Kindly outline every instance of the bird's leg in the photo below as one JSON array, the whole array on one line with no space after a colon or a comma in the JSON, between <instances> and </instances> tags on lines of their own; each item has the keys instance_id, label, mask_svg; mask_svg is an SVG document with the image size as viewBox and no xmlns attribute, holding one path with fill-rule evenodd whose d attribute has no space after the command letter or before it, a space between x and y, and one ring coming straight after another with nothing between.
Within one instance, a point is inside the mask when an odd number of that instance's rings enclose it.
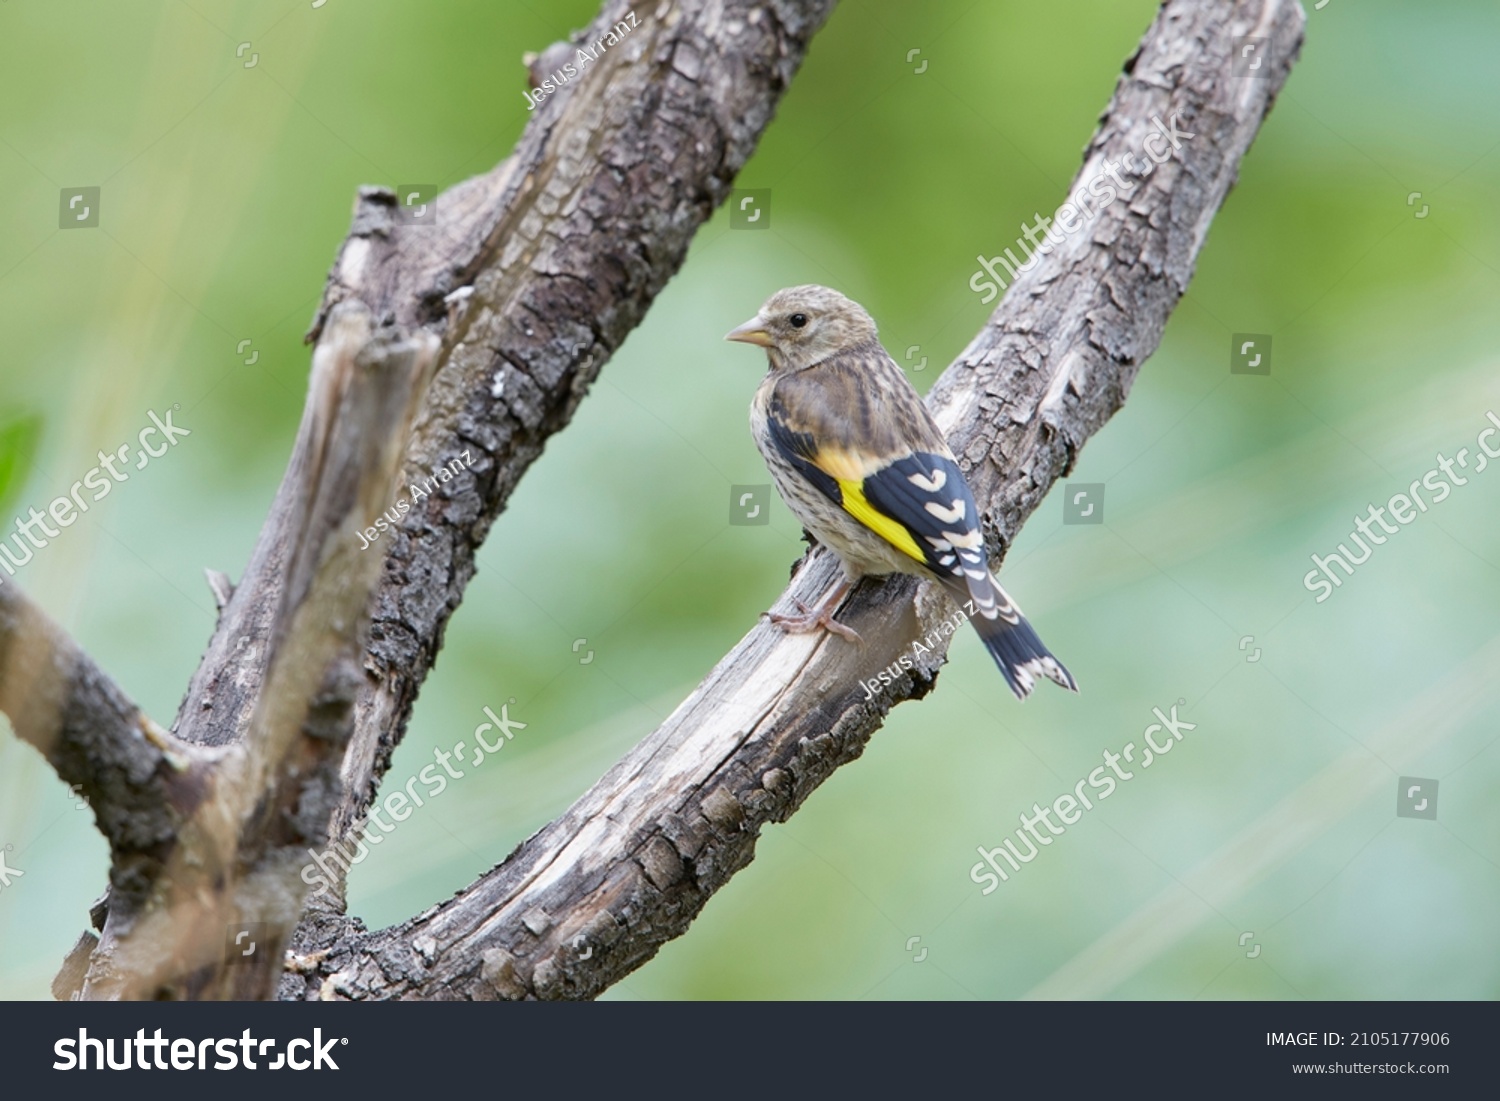
<instances>
[{"instance_id":1,"label":"bird's leg","mask_svg":"<svg viewBox=\"0 0 1500 1101\"><path fill-rule=\"evenodd\" d=\"M768 611L764 613L772 623L780 627L787 633L806 633L822 628L838 635L855 644L862 644L862 639L854 630L832 618L832 611L849 592L852 584L846 577L813 609L809 609L801 600L792 599L803 615L791 616Z\"/></svg>"}]
</instances>

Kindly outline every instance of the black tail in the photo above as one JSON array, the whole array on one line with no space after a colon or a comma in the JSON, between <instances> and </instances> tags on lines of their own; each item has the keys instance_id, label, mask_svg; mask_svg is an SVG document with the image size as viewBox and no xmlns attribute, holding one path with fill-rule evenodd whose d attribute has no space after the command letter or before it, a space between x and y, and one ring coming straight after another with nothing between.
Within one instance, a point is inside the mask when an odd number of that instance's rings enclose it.
<instances>
[{"instance_id":1,"label":"black tail","mask_svg":"<svg viewBox=\"0 0 1500 1101\"><path fill-rule=\"evenodd\" d=\"M970 620L1017 698L1023 701L1031 693L1039 676L1043 676L1076 693L1077 685L1069 671L1052 655L1020 610L999 585L990 578L999 601L991 618L981 614L971 615Z\"/></svg>"}]
</instances>

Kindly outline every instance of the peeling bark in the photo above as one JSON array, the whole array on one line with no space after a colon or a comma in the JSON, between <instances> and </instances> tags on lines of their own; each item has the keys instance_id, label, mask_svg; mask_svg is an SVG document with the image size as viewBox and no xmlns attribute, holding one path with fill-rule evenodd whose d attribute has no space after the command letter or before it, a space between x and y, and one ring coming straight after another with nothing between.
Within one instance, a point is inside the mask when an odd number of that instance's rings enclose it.
<instances>
[{"instance_id":1,"label":"peeling bark","mask_svg":"<svg viewBox=\"0 0 1500 1101\"><path fill-rule=\"evenodd\" d=\"M640 743L570 809L456 898L393 928L370 933L331 914L304 930L306 947L322 953L320 967L283 983L282 997L492 999L593 997L649 959L665 941L682 933L710 896L753 857L754 842L764 824L785 820L835 768L857 757L891 706L927 693L947 652L942 624L954 608L935 586L900 577L860 584L838 616L866 640L858 649L828 635L788 636L763 623L751 631L660 728ZM1052 484L1071 469L1083 444L1119 409L1187 286L1210 224L1235 179L1240 163L1301 47L1304 14L1292 0L1168 0L1132 58L1090 144L1070 196L1130 152L1138 156L1160 120L1184 133L1170 159L1135 182L1015 281L984 328L936 384L928 401L975 489L996 563ZM820 549L806 556L778 607L790 612L794 598L810 606L836 582L833 556ZM1234 38L1249 35L1270 39L1263 77L1233 76ZM917 639L928 640L909 672L867 700L863 682L911 651Z\"/></svg>"},{"instance_id":2,"label":"peeling bark","mask_svg":"<svg viewBox=\"0 0 1500 1101\"><path fill-rule=\"evenodd\" d=\"M660 4L578 77L541 102L509 160L439 196L427 222L381 188L364 188L308 338L317 343L308 404L287 473L240 585L209 576L222 616L169 735L154 725L12 586L0 585L0 703L19 733L89 797L112 850L111 890L58 977L58 996L498 999L592 997L652 957L751 857L761 827L788 818L835 768L857 757L892 705L928 692L946 655L948 598L908 577L862 583L840 613L866 644L755 627L662 726L629 753L567 812L455 898L391 929L370 932L333 902L306 904L299 869L306 849L348 834L369 807L474 568L474 552L549 436L565 427L601 368L681 264L693 234L726 196L834 0L687 0ZM1293 0L1168 0L1132 58L1085 154L1074 192L1170 122L1192 137L1023 273L927 399L973 484L997 564L1023 522L1123 400L1188 283L1209 226L1300 47L1304 15ZM356 552L354 534L417 482L431 486L376 553ZM830 554L816 549L802 560L779 606L815 602L838 575ZM266 922L265 947L254 965L227 967L222 937L230 922ZM909 672L868 699L862 684L920 640L929 641ZM1263 74L1233 76L1236 35L1269 39ZM629 0L608 0L582 43L626 18ZM573 48L557 43L536 65Z\"/></svg>"}]
</instances>

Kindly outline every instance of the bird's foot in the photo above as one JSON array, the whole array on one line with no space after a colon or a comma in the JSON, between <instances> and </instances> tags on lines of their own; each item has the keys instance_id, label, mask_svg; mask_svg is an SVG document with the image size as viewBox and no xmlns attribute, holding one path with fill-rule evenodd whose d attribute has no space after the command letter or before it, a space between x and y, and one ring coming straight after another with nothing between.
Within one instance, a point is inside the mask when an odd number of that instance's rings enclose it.
<instances>
[{"instance_id":1,"label":"bird's foot","mask_svg":"<svg viewBox=\"0 0 1500 1101\"><path fill-rule=\"evenodd\" d=\"M778 626L785 632L791 634L809 633L820 628L836 634L857 645L863 645L862 637L851 628L835 620L827 604L816 610L811 610L802 601L792 598L802 614L797 617L768 611L764 613L770 622Z\"/></svg>"}]
</instances>

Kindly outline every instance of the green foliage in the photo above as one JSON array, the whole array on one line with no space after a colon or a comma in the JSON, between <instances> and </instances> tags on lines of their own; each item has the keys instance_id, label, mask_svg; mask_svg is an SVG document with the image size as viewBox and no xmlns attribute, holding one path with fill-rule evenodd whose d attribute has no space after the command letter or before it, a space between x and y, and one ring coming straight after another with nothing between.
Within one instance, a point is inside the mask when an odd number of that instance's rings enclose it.
<instances>
[{"instance_id":1,"label":"green foliage","mask_svg":"<svg viewBox=\"0 0 1500 1101\"><path fill-rule=\"evenodd\" d=\"M23 415L0 420L0 516L6 515L13 500L25 483L31 472L42 431L42 418L37 415Z\"/></svg>"}]
</instances>

